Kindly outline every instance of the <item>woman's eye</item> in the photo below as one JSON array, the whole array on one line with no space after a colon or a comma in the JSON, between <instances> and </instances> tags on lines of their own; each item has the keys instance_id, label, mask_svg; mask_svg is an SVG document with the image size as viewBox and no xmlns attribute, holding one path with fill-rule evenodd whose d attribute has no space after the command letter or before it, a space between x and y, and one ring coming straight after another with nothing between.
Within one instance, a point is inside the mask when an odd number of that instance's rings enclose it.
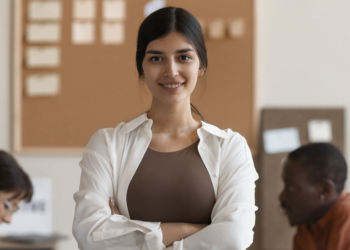
<instances>
[{"instance_id":1,"label":"woman's eye","mask_svg":"<svg viewBox=\"0 0 350 250\"><path fill-rule=\"evenodd\" d=\"M183 55L181 57L180 55L180 59L185 61L191 59L189 56Z\"/></svg>"},{"instance_id":2,"label":"woman's eye","mask_svg":"<svg viewBox=\"0 0 350 250\"><path fill-rule=\"evenodd\" d=\"M151 57L151 61L153 62L157 62L161 61L161 58L159 57Z\"/></svg>"}]
</instances>

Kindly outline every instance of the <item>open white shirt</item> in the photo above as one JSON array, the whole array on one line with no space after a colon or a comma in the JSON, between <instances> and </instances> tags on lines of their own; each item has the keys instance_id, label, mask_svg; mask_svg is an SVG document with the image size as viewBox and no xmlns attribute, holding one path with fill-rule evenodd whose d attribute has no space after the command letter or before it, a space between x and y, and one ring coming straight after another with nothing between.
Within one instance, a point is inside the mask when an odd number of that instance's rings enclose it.
<instances>
[{"instance_id":1,"label":"open white shirt","mask_svg":"<svg viewBox=\"0 0 350 250\"><path fill-rule=\"evenodd\" d=\"M83 153L83 157L80 163L82 171L79 191L74 194L76 206L73 228L73 233L78 243L80 249L89 250L161 250L166 248L162 242L163 237L159 222L149 222L130 219L126 200L128 187L148 147L152 137L151 128L153 121L144 114L127 123L121 123L115 128L102 129L93 135ZM200 140L198 150L211 178L216 198L211 217L212 223L200 231L186 238L176 242L166 249L181 250L228 250L244 250L253 242L253 229L255 222L255 182L258 178L249 148L243 136L229 129L223 130L202 121L202 126L197 131ZM119 210L122 215L112 215L109 206L109 197L113 197Z\"/></svg>"}]
</instances>

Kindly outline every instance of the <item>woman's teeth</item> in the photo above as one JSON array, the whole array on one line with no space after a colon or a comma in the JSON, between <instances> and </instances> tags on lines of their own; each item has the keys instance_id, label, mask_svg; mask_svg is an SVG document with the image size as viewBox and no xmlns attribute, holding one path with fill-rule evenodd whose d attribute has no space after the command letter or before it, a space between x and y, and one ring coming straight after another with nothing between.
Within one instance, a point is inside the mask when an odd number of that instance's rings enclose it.
<instances>
[{"instance_id":1,"label":"woman's teeth","mask_svg":"<svg viewBox=\"0 0 350 250\"><path fill-rule=\"evenodd\" d=\"M175 85L171 84L167 85L163 84L163 86L165 86L167 88L176 88L182 85L183 84L175 84L177 85L173 84Z\"/></svg>"}]
</instances>

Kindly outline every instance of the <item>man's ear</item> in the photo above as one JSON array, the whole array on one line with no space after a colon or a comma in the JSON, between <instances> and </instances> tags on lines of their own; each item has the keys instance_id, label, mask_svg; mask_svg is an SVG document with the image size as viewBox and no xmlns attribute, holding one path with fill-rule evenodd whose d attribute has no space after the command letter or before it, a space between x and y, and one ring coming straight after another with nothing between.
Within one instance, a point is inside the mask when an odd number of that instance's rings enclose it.
<instances>
[{"instance_id":1,"label":"man's ear","mask_svg":"<svg viewBox=\"0 0 350 250\"><path fill-rule=\"evenodd\" d=\"M325 180L319 183L320 187L320 198L326 200L324 201L328 201L336 199L338 195L336 188L336 186L332 180L328 179Z\"/></svg>"}]
</instances>

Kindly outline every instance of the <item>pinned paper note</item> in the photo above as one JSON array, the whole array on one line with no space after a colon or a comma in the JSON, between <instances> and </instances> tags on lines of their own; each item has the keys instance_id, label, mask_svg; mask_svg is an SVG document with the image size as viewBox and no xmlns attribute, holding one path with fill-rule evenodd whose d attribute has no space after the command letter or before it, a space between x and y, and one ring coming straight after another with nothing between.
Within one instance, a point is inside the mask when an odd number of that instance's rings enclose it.
<instances>
[{"instance_id":1,"label":"pinned paper note","mask_svg":"<svg viewBox=\"0 0 350 250\"><path fill-rule=\"evenodd\" d=\"M317 142L331 142L333 138L332 131L332 124L330 120L322 119L316 119L314 120L310 120L308 123L308 135L309 141L314 143Z\"/></svg>"},{"instance_id":2,"label":"pinned paper note","mask_svg":"<svg viewBox=\"0 0 350 250\"><path fill-rule=\"evenodd\" d=\"M96 1L94 0L74 0L73 5L73 18L78 19L94 19L96 15Z\"/></svg>"},{"instance_id":3,"label":"pinned paper note","mask_svg":"<svg viewBox=\"0 0 350 250\"><path fill-rule=\"evenodd\" d=\"M3 223L0 226L0 235L10 235L14 236L27 235L52 235L52 203L51 180L47 178L33 178L32 181L34 191L33 196L30 203L25 203L23 200L19 205L20 209L15 213L13 215L11 224L7 224Z\"/></svg>"},{"instance_id":4,"label":"pinned paper note","mask_svg":"<svg viewBox=\"0 0 350 250\"><path fill-rule=\"evenodd\" d=\"M60 64L60 48L55 46L47 46L43 47L35 46L31 46L26 48L26 63L27 67L32 68L43 68L58 67Z\"/></svg>"},{"instance_id":5,"label":"pinned paper note","mask_svg":"<svg viewBox=\"0 0 350 250\"><path fill-rule=\"evenodd\" d=\"M58 20L62 18L62 4L61 0L48 0L44 1L40 0L31 0L28 4L28 19L33 20Z\"/></svg>"},{"instance_id":6,"label":"pinned paper note","mask_svg":"<svg viewBox=\"0 0 350 250\"><path fill-rule=\"evenodd\" d=\"M26 34L26 38L28 43L56 43L60 41L61 35L60 28L60 24L56 23L30 23L28 24L27 25Z\"/></svg>"},{"instance_id":7,"label":"pinned paper note","mask_svg":"<svg viewBox=\"0 0 350 250\"><path fill-rule=\"evenodd\" d=\"M166 1L164 0L150 0L144 7L144 16L146 17L152 13L160 9L165 7L166 5Z\"/></svg>"},{"instance_id":8,"label":"pinned paper note","mask_svg":"<svg viewBox=\"0 0 350 250\"><path fill-rule=\"evenodd\" d=\"M272 154L288 152L292 151L300 147L300 143L299 130L295 127L288 127L290 128L285 128L266 130L263 133L263 141L265 152L269 154Z\"/></svg>"},{"instance_id":9,"label":"pinned paper note","mask_svg":"<svg viewBox=\"0 0 350 250\"><path fill-rule=\"evenodd\" d=\"M245 32L245 22L243 18L237 18L230 20L228 24L228 33L231 38L240 38L244 36Z\"/></svg>"},{"instance_id":10,"label":"pinned paper note","mask_svg":"<svg viewBox=\"0 0 350 250\"><path fill-rule=\"evenodd\" d=\"M221 18L216 18L218 19L211 20L208 24L208 34L209 38L213 39L214 40L220 39L224 38L225 34L225 21Z\"/></svg>"},{"instance_id":11,"label":"pinned paper note","mask_svg":"<svg viewBox=\"0 0 350 250\"><path fill-rule=\"evenodd\" d=\"M25 90L28 97L37 97L54 96L58 95L60 91L60 78L58 74L36 74L32 75L29 75L26 80L26 86Z\"/></svg>"},{"instance_id":12,"label":"pinned paper note","mask_svg":"<svg viewBox=\"0 0 350 250\"><path fill-rule=\"evenodd\" d=\"M95 30L94 23L92 22L84 22L76 21L72 23L72 42L75 44L89 44L94 43L95 39Z\"/></svg>"},{"instance_id":13,"label":"pinned paper note","mask_svg":"<svg viewBox=\"0 0 350 250\"><path fill-rule=\"evenodd\" d=\"M205 20L201 18L197 18L198 21L201 27L202 33L204 36L206 33L206 25Z\"/></svg>"},{"instance_id":14,"label":"pinned paper note","mask_svg":"<svg viewBox=\"0 0 350 250\"><path fill-rule=\"evenodd\" d=\"M103 8L103 19L108 20L124 20L126 17L126 4L125 0L104 0L102 8Z\"/></svg>"},{"instance_id":15,"label":"pinned paper note","mask_svg":"<svg viewBox=\"0 0 350 250\"><path fill-rule=\"evenodd\" d=\"M115 22L111 23L107 22L103 22L105 23L102 23L102 35L101 39L102 43L107 44L121 44L123 43L125 38L124 33L124 24L121 22Z\"/></svg>"}]
</instances>

